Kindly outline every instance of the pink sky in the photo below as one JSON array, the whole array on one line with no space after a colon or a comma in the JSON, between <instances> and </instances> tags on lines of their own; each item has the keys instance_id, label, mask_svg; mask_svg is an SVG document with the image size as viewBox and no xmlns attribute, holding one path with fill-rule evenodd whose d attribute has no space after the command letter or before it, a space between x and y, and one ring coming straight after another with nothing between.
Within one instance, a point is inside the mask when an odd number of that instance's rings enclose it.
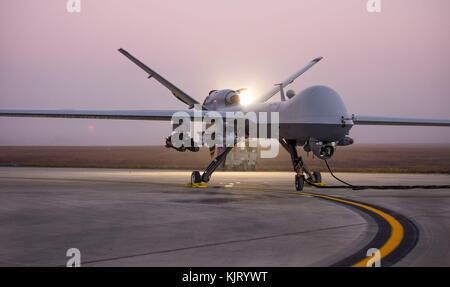
<instances>
[{"instance_id":1,"label":"pink sky","mask_svg":"<svg viewBox=\"0 0 450 287\"><path fill-rule=\"evenodd\" d=\"M297 91L314 84L330 85L341 94L351 114L450 118L450 0L382 0L382 13L367 13L365 0L251 1L223 0L155 1L81 0L82 13L67 13L65 0L10 0L0 2L0 108L59 109L184 109L185 105L172 97L168 91L153 80L147 80L145 74L116 51L122 46L200 101L213 89L250 87L257 91L265 91L318 55L325 59L299 79L292 87ZM44 145L145 144L161 144L170 132L170 123L158 122L46 119L2 119L0 145L31 144ZM450 130L446 128L355 127L351 133L357 142L437 142L450 143Z\"/></svg>"}]
</instances>

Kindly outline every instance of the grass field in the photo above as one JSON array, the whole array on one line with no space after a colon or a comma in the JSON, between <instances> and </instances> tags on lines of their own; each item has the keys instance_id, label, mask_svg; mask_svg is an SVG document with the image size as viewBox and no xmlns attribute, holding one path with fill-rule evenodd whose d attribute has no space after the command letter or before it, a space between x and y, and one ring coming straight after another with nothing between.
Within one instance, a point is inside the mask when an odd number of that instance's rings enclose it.
<instances>
[{"instance_id":1,"label":"grass field","mask_svg":"<svg viewBox=\"0 0 450 287\"><path fill-rule=\"evenodd\" d=\"M30 146L0 146L0 166L34 166L57 167L87 167L110 168L138 168L161 169L204 169L211 160L207 149L201 149L198 153L186 152L179 152L159 146L104 146L80 147ZM347 147L339 147L335 155L329 162L334 171L373 172L436 173L450 173L450 145L430 144L421 145L411 144L386 144L380 145L357 144ZM259 159L256 169L260 171L281 170L292 170L289 156L285 150L280 150L278 157L271 159ZM320 160L302 153L307 164L314 170L326 170L325 164Z\"/></svg>"}]
</instances>

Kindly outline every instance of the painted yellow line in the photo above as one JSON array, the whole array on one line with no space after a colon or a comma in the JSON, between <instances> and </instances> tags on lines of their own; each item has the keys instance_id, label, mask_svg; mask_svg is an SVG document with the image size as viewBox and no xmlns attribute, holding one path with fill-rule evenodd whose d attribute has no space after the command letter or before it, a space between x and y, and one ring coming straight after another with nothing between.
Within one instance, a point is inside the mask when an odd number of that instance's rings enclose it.
<instances>
[{"instance_id":1,"label":"painted yellow line","mask_svg":"<svg viewBox=\"0 0 450 287\"><path fill-rule=\"evenodd\" d=\"M199 183L187 183L187 185L185 186L196 188L204 188L208 187L208 184L203 182Z\"/></svg>"},{"instance_id":2,"label":"painted yellow line","mask_svg":"<svg viewBox=\"0 0 450 287\"><path fill-rule=\"evenodd\" d=\"M338 198L322 195L317 194L303 193L316 197L323 198L343 203L360 207L370 211L377 214L387 221L391 228L391 233L389 238L383 246L379 249L381 254L381 258L385 257L398 247L404 236L404 230L401 224L392 216L384 212L370 206ZM366 267L368 261L372 258L368 257L351 266L354 267Z\"/></svg>"}]
</instances>

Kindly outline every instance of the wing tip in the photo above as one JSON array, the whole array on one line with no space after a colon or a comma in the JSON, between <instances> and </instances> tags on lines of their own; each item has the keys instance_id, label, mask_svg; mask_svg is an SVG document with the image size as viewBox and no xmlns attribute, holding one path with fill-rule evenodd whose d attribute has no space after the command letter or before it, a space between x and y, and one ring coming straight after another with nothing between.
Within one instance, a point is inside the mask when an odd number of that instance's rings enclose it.
<instances>
[{"instance_id":1,"label":"wing tip","mask_svg":"<svg viewBox=\"0 0 450 287\"><path fill-rule=\"evenodd\" d=\"M125 49L121 48L119 48L118 51L123 54L129 54Z\"/></svg>"},{"instance_id":2,"label":"wing tip","mask_svg":"<svg viewBox=\"0 0 450 287\"><path fill-rule=\"evenodd\" d=\"M321 56L319 57L318 57L314 59L313 58L313 62L317 62L316 63L323 59L323 57Z\"/></svg>"}]
</instances>

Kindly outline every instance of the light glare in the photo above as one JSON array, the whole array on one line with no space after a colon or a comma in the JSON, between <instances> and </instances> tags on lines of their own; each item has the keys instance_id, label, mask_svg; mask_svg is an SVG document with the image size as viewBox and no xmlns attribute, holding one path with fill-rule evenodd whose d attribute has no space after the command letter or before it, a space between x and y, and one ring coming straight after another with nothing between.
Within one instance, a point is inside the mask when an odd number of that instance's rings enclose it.
<instances>
[{"instance_id":1,"label":"light glare","mask_svg":"<svg viewBox=\"0 0 450 287\"><path fill-rule=\"evenodd\" d=\"M240 100L240 104L245 106L251 104L253 101L254 100L253 95L249 90L244 90L239 94Z\"/></svg>"}]
</instances>

